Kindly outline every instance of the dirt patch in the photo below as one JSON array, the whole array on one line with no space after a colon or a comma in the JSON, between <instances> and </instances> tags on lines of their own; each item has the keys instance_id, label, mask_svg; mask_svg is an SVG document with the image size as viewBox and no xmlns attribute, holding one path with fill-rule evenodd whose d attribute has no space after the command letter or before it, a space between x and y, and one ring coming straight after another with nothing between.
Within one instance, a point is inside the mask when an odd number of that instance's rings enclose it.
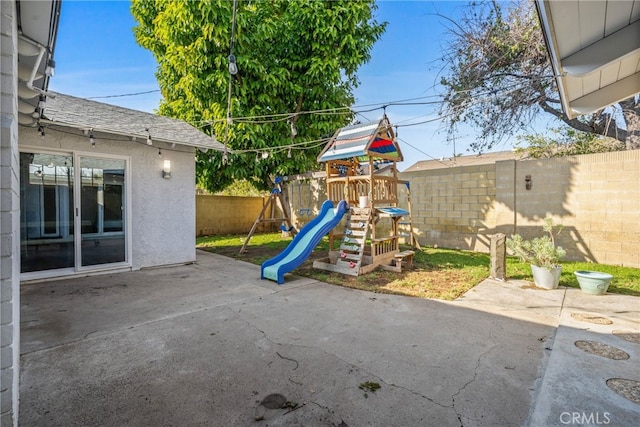
<instances>
[{"instance_id":1,"label":"dirt patch","mask_svg":"<svg viewBox=\"0 0 640 427\"><path fill-rule=\"evenodd\" d=\"M596 355L614 360L626 360L630 358L629 354L622 350L612 346L594 341L587 341L582 340L574 342L575 346L588 353Z\"/></svg>"},{"instance_id":2,"label":"dirt patch","mask_svg":"<svg viewBox=\"0 0 640 427\"><path fill-rule=\"evenodd\" d=\"M588 314L584 313L572 313L570 316L577 320L594 324L605 325L610 325L613 323L611 320L601 316Z\"/></svg>"},{"instance_id":3,"label":"dirt patch","mask_svg":"<svg viewBox=\"0 0 640 427\"><path fill-rule=\"evenodd\" d=\"M640 344L640 333L620 330L615 330L611 333L616 336L626 341L637 344Z\"/></svg>"},{"instance_id":4,"label":"dirt patch","mask_svg":"<svg viewBox=\"0 0 640 427\"><path fill-rule=\"evenodd\" d=\"M635 403L640 405L640 381L618 378L607 379L606 383L608 387L618 394Z\"/></svg>"}]
</instances>

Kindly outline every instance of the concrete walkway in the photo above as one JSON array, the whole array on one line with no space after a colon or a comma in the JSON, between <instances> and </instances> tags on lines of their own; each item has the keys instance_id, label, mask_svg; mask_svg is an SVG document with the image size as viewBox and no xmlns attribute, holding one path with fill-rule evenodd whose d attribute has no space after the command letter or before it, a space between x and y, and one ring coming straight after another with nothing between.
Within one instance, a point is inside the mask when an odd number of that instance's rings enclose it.
<instances>
[{"instance_id":1,"label":"concrete walkway","mask_svg":"<svg viewBox=\"0 0 640 427\"><path fill-rule=\"evenodd\" d=\"M20 409L20 426L299 426L473 426L568 425L566 412L608 416L608 425L635 425L640 405L612 391L605 383L610 377L640 381L640 343L627 341L640 333L640 298L612 295L589 297L574 289L539 290L520 282L485 281L454 303L364 292L288 275L284 286L259 279L259 266L199 251L198 262L191 265L24 285L22 289L22 363ZM577 339L604 342L629 354L629 360L613 360L581 350L574 343Z\"/></svg>"}]
</instances>

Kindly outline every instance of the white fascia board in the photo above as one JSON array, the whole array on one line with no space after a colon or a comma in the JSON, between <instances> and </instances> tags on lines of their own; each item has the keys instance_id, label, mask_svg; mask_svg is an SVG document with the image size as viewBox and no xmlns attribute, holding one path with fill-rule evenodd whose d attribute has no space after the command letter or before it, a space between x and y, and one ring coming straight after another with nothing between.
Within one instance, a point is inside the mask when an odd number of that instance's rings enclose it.
<instances>
[{"instance_id":1,"label":"white fascia board","mask_svg":"<svg viewBox=\"0 0 640 427\"><path fill-rule=\"evenodd\" d=\"M614 104L636 94L640 93L640 73L636 73L591 93L576 99L570 103L572 109L579 114L588 114L601 109L606 106Z\"/></svg>"},{"instance_id":2,"label":"white fascia board","mask_svg":"<svg viewBox=\"0 0 640 427\"><path fill-rule=\"evenodd\" d=\"M569 119L575 118L576 116L571 108L569 101L569 95L563 82L564 71L561 63L553 25L553 20L550 7L549 0L535 0L535 3L546 46L549 53L551 65L558 88L562 107Z\"/></svg>"}]
</instances>

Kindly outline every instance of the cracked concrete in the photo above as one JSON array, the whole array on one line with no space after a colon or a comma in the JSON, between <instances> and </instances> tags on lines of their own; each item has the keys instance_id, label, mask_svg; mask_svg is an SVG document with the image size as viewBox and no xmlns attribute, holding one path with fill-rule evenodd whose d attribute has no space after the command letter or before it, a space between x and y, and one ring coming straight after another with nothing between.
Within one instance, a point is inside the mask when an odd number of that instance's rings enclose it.
<instances>
[{"instance_id":1,"label":"cracked concrete","mask_svg":"<svg viewBox=\"0 0 640 427\"><path fill-rule=\"evenodd\" d=\"M460 300L449 303L345 289L312 280L288 276L285 286L259 280L259 266L201 252L193 265L24 285L22 289L22 364L20 425L25 426L111 425L306 426L502 426L526 424L535 390L539 389L549 351L545 350L557 327L563 295L502 284L480 286ZM274 392L284 395L291 405L281 409L260 409L263 399ZM382 385L376 392L364 392L359 386L368 381ZM527 310L513 300L535 308Z\"/></svg>"}]
</instances>

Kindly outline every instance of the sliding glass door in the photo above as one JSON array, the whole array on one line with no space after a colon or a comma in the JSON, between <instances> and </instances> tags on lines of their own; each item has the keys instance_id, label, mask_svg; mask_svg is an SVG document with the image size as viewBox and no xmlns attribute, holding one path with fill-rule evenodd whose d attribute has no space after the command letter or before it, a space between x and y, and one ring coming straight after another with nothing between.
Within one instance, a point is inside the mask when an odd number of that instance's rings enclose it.
<instances>
[{"instance_id":1,"label":"sliding glass door","mask_svg":"<svg viewBox=\"0 0 640 427\"><path fill-rule=\"evenodd\" d=\"M60 273L101 268L105 266L125 265L129 263L127 212L127 171L128 161L123 158L110 158L80 155L30 152L22 152L20 156L21 236L21 273L46 276L47 272Z\"/></svg>"},{"instance_id":2,"label":"sliding glass door","mask_svg":"<svg viewBox=\"0 0 640 427\"><path fill-rule=\"evenodd\" d=\"M74 244L74 176L73 157L69 154L20 153L21 251L21 273L48 270L75 268Z\"/></svg>"},{"instance_id":3,"label":"sliding glass door","mask_svg":"<svg viewBox=\"0 0 640 427\"><path fill-rule=\"evenodd\" d=\"M108 159L92 157L79 157L80 179L80 228L81 242L79 254L80 266L89 266L112 263L126 262L125 218L125 161L120 159Z\"/></svg>"}]
</instances>

